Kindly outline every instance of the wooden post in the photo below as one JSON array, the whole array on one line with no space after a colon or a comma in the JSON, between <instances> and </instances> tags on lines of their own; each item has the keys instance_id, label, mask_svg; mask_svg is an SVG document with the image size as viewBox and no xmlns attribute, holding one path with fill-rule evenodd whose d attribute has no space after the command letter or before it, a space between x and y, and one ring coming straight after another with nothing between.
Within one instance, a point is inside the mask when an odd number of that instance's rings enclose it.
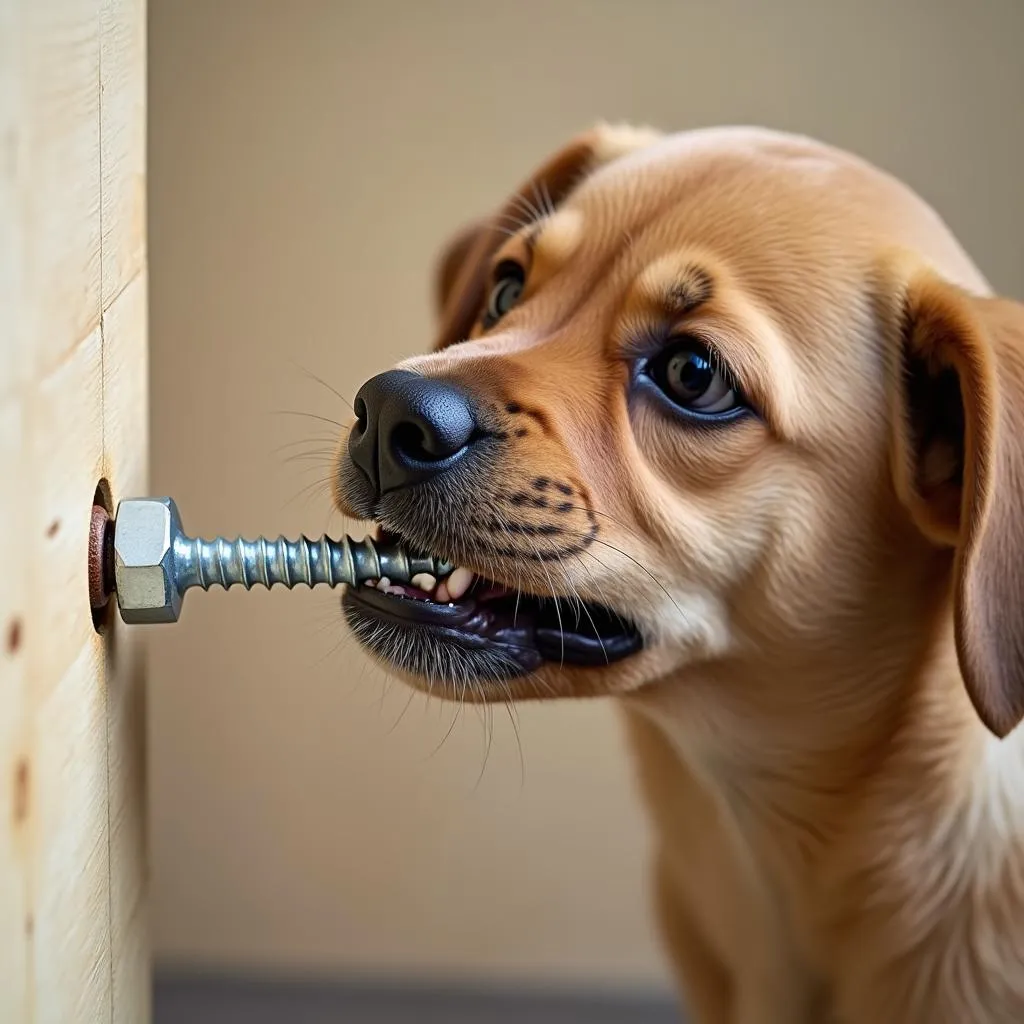
<instances>
[{"instance_id":1,"label":"wooden post","mask_svg":"<svg viewBox=\"0 0 1024 1024\"><path fill-rule=\"evenodd\" d=\"M87 595L87 541L91 506L99 483L107 500L146 491L147 397L145 200L145 0L0 0L0 1021L39 1024L143 1023L149 1019L149 971L145 916L146 891L143 672L137 643L108 614L102 635L95 630Z\"/></svg>"}]
</instances>

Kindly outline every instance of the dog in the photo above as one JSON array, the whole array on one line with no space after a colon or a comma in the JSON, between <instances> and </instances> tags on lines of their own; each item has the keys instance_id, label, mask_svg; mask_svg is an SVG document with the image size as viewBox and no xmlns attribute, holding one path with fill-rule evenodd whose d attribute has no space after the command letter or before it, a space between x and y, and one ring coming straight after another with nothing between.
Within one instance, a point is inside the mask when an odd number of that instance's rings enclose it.
<instances>
[{"instance_id":1,"label":"dog","mask_svg":"<svg viewBox=\"0 0 1024 1024\"><path fill-rule=\"evenodd\" d=\"M354 402L356 418L337 453L336 504L394 539L457 564L449 576L350 588L342 600L346 619L368 650L417 687L463 701L609 696L621 707L654 835L654 905L681 997L696 1024L992 1024L1024 1021L1024 739L1024 578L1024 306L996 296L938 214L904 184L859 158L807 138L755 128L714 128L666 136L648 128L602 125L577 137L534 173L497 213L461 230L443 252L436 278L440 333L434 349L366 382Z\"/></svg>"}]
</instances>

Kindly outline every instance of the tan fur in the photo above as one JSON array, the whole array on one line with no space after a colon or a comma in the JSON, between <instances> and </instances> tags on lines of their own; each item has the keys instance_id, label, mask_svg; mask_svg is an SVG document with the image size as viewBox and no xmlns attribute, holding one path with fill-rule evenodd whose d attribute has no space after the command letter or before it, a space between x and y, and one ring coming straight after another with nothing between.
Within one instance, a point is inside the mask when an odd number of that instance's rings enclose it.
<instances>
[{"instance_id":1,"label":"tan fur","mask_svg":"<svg viewBox=\"0 0 1024 1024\"><path fill-rule=\"evenodd\" d=\"M577 553L544 566L483 550L466 553L469 568L536 592L576 593L633 617L649 641L644 651L611 669L547 668L510 686L516 698L609 694L622 705L656 839L655 887L661 931L697 1024L999 1024L1024 1021L1024 730L1013 731L1024 711L1024 308L989 296L984 279L934 211L902 184L854 157L806 139L755 129L715 129L662 138L650 132L600 128L576 140L533 176L495 219L463 233L446 256L439 284L442 330L436 352L402 365L461 383L507 416L516 447L484 494L453 496L453 502L489 506L520 492L522 521L542 521L533 482L558 481L571 492L567 522L587 544ZM709 337L735 371L759 415L713 429L688 428L629 391L629 364L646 334L666 329ZM543 271L528 277L523 300L490 331L479 323L492 268L509 254L528 260L531 246L543 253ZM517 231L525 201L542 204L548 216ZM964 429L953 429L944 410L951 396L963 405ZM482 685L475 699L504 697Z\"/></svg>"}]
</instances>

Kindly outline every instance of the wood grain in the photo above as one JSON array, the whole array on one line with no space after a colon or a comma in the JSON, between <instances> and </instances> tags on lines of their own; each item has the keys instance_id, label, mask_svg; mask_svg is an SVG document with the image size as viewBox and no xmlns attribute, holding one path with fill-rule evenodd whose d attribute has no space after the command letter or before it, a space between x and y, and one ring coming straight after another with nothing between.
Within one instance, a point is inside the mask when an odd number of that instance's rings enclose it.
<instances>
[{"instance_id":1,"label":"wood grain","mask_svg":"<svg viewBox=\"0 0 1024 1024\"><path fill-rule=\"evenodd\" d=\"M0 334L0 529L0 726L0 1021L38 1024L144 1023L149 1017L148 951L145 922L146 877L143 670L138 644L110 621L103 637L94 630L87 594L88 517L98 481L106 478L113 495L145 492L147 445L145 219L145 6L143 0L0 0L0 306L5 312Z\"/></svg>"}]
</instances>

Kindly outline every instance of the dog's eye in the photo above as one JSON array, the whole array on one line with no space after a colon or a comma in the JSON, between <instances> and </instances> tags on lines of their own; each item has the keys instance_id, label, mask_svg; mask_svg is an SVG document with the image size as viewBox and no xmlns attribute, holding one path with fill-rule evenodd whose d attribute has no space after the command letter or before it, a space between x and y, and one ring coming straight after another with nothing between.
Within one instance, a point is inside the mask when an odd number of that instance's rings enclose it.
<instances>
[{"instance_id":1,"label":"dog's eye","mask_svg":"<svg viewBox=\"0 0 1024 1024\"><path fill-rule=\"evenodd\" d=\"M497 268L495 274L495 283L489 295L483 318L483 327L489 328L498 322L518 301L522 294L525 283L525 271L519 264L513 261L503 261Z\"/></svg>"},{"instance_id":2,"label":"dog's eye","mask_svg":"<svg viewBox=\"0 0 1024 1024\"><path fill-rule=\"evenodd\" d=\"M650 363L647 372L665 395L676 405L684 410L710 417L721 416L743 407L743 400L728 371L706 344L694 338L683 338L670 345Z\"/></svg>"}]
</instances>

